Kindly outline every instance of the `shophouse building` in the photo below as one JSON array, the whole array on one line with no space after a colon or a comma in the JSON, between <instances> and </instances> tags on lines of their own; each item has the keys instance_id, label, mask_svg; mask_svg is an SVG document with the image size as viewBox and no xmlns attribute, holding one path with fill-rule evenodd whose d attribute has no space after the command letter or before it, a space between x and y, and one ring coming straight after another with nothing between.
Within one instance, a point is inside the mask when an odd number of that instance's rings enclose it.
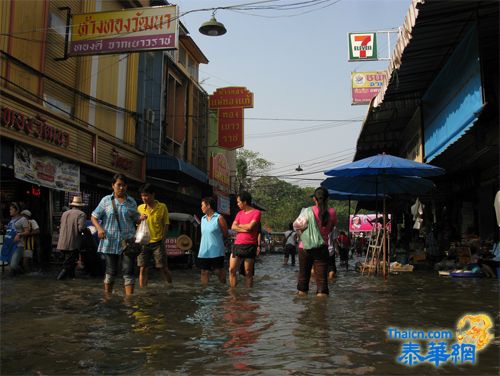
<instances>
[{"instance_id":1,"label":"shophouse building","mask_svg":"<svg viewBox=\"0 0 500 376\"><path fill-rule=\"evenodd\" d=\"M41 227L43 248L50 249L51 234L57 232L56 225L62 209L71 199L71 195L80 193L88 205L86 209L88 216L104 195L111 193L111 178L116 173L122 173L130 179L129 189L133 192L145 181L145 153L135 147L137 116L136 112L139 53L67 57L65 52L66 30L68 14L113 11L140 6L137 1L14 0L0 2L0 65L1 207L2 223L8 220L8 204L12 201L19 201L29 208Z\"/></svg>"},{"instance_id":2,"label":"shophouse building","mask_svg":"<svg viewBox=\"0 0 500 376\"><path fill-rule=\"evenodd\" d=\"M412 0L387 71L387 78L380 92L371 103L357 142L357 151L354 159L358 160L381 152L385 152L421 162L429 163L446 169L446 175L434 179L438 190L420 198L427 205L425 225L436 224L440 236L447 236L449 241L457 241L471 235L479 235L482 240L492 240L498 232L493 204L495 195L499 188L499 90L499 1L433 1Z\"/></svg>"},{"instance_id":3,"label":"shophouse building","mask_svg":"<svg viewBox=\"0 0 500 376\"><path fill-rule=\"evenodd\" d=\"M200 212L200 201L202 197L212 195L212 190L208 176L209 160L207 139L208 133L208 95L198 82L200 64L207 64L208 60L198 47L183 24L179 25L179 48L175 50L142 53L139 60L138 112L141 116L136 133L136 146L147 154L147 180L157 188L157 197L168 204L169 210L193 214Z\"/></svg>"}]
</instances>

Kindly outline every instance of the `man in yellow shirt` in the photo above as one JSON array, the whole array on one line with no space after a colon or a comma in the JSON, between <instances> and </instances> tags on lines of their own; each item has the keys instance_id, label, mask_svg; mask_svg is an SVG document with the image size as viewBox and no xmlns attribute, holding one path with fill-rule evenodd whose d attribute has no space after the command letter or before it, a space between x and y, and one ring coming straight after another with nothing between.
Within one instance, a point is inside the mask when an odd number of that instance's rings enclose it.
<instances>
[{"instance_id":1,"label":"man in yellow shirt","mask_svg":"<svg viewBox=\"0 0 500 376\"><path fill-rule=\"evenodd\" d=\"M146 287L148 282L148 269L150 262L152 256L155 263L155 267L159 269L163 277L168 283L172 283L172 277L168 267L164 244L165 237L167 233L169 224L170 224L168 210L167 206L155 199L155 195L154 188L148 183L140 187L141 200L145 203L138 206L138 211L141 216L140 220L146 220L150 231L151 238L149 244L145 245L142 250L137 259L137 264L140 270L139 279L139 287Z\"/></svg>"}]
</instances>

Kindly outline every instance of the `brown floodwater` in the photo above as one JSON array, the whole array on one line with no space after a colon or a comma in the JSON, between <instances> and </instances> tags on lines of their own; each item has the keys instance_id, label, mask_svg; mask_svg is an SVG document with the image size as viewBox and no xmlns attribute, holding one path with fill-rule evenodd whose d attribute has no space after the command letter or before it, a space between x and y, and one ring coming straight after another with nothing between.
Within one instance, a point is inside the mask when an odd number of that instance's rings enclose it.
<instances>
[{"instance_id":1,"label":"brown floodwater","mask_svg":"<svg viewBox=\"0 0 500 376\"><path fill-rule=\"evenodd\" d=\"M68 281L56 281L54 273L33 273L12 278L2 274L1 283L1 375L329 375L498 375L500 370L499 359L499 282L493 279L455 278L438 277L437 273L418 271L390 276L386 282L381 277L362 276L353 271L341 271L330 287L330 296L326 299L295 297L295 290L298 267L282 266L282 255L265 255L257 264L254 288L248 290L241 281L236 289L231 290L212 277L207 288L200 287L198 270L173 270L174 283L171 287L164 286L159 274L153 272L150 284L146 289L137 289L133 297L126 300L120 288L109 300L103 297L101 279L83 277ZM494 319L495 337L483 351L477 353L475 363L435 365L428 361L412 367L403 366L397 359L402 353L402 340L388 339L387 328L446 329L455 332L457 320L466 313L487 313Z\"/></svg>"}]
</instances>

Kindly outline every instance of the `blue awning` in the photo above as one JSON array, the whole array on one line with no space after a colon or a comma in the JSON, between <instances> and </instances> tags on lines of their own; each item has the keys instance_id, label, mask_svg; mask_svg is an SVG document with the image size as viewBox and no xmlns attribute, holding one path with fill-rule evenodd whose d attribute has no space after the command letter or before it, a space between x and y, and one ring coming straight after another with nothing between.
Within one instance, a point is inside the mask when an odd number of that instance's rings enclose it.
<instances>
[{"instance_id":1,"label":"blue awning","mask_svg":"<svg viewBox=\"0 0 500 376\"><path fill-rule=\"evenodd\" d=\"M483 91L479 58L479 54L476 28L472 26L467 35L453 53L446 64L423 97L424 142L425 148L425 162L430 162L440 154L448 147L462 137L476 122L484 105Z\"/></svg>"},{"instance_id":2,"label":"blue awning","mask_svg":"<svg viewBox=\"0 0 500 376\"><path fill-rule=\"evenodd\" d=\"M180 179L187 177L208 185L208 175L193 165L183 160L167 154L157 154L147 153L147 170L165 171L169 171L173 173L173 175Z\"/></svg>"}]
</instances>

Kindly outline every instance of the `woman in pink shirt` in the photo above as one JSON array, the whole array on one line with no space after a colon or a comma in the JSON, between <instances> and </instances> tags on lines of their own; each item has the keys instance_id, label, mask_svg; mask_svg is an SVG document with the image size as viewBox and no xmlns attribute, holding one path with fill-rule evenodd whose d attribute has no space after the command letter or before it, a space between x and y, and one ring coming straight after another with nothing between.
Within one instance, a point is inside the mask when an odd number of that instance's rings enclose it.
<instances>
[{"instance_id":1,"label":"woman in pink shirt","mask_svg":"<svg viewBox=\"0 0 500 376\"><path fill-rule=\"evenodd\" d=\"M309 285L311 274L311 268L314 266L317 289L316 296L325 296L329 294L327 274L328 276L328 263L329 259L328 242L328 236L337 223L337 219L335 209L328 207L328 192L324 187L320 187L315 190L313 198L315 204L312 208L315 219L321 234L324 241L323 245L317 248L309 249L305 249L299 248L299 272L297 288L299 296L306 295L309 289ZM311 222L308 226L314 225Z\"/></svg>"},{"instance_id":2,"label":"woman in pink shirt","mask_svg":"<svg viewBox=\"0 0 500 376\"><path fill-rule=\"evenodd\" d=\"M261 218L261 212L251 206L253 200L249 192L241 192L237 198L237 206L241 209L237 214L233 223L231 229L237 233L234 243L229 263L229 281L231 287L235 287L237 283L237 278L236 274L239 269L241 261L244 260L246 287L253 287L253 271L255 258L260 248L258 250L258 231Z\"/></svg>"}]
</instances>

